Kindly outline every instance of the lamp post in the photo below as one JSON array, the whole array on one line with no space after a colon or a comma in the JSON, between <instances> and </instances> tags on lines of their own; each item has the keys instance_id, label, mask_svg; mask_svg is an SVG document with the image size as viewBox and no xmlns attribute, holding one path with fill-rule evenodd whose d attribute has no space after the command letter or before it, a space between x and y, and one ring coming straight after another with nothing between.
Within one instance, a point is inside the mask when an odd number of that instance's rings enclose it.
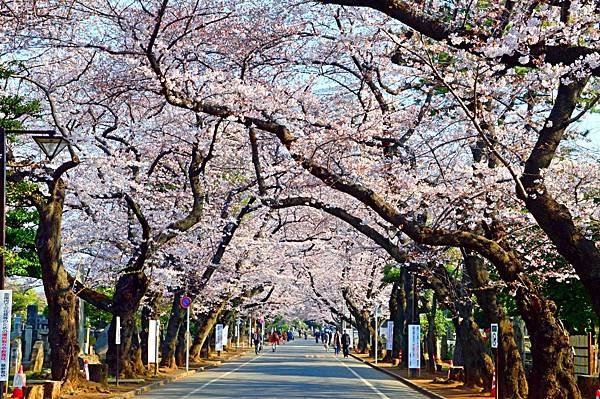
<instances>
[{"instance_id":1,"label":"lamp post","mask_svg":"<svg viewBox=\"0 0 600 399\"><path fill-rule=\"evenodd\" d=\"M57 136L55 130L19 130L5 129L0 126L0 153L2 158L0 168L1 193L0 206L0 246L5 249L6 241L6 228L5 224L6 216L6 170L7 166L6 151L6 134L25 135L31 135L48 159L51 160L63 150L70 142L61 136ZM5 261L4 254L0 252L0 289L5 289Z\"/></svg>"},{"instance_id":2,"label":"lamp post","mask_svg":"<svg viewBox=\"0 0 600 399\"><path fill-rule=\"evenodd\" d=\"M7 162L6 139L6 134L23 135L31 135L36 143L45 154L50 161L63 150L70 142L61 136L57 136L55 130L21 130L5 129L0 126L0 154L2 158L0 168L1 195L0 204L0 247L4 250L6 246L6 174ZM4 253L0 251L0 290L5 289L5 260ZM7 385L4 381L0 381L0 398L3 398Z\"/></svg>"}]
</instances>

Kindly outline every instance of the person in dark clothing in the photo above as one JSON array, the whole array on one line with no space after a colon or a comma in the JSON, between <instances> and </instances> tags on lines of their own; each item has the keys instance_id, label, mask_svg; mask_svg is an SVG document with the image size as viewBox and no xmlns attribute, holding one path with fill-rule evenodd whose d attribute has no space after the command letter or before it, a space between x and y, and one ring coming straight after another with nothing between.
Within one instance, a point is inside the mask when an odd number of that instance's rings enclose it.
<instances>
[{"instance_id":1,"label":"person in dark clothing","mask_svg":"<svg viewBox=\"0 0 600 399\"><path fill-rule=\"evenodd\" d=\"M346 358L349 356L350 338L349 334L346 332L344 332L341 337L342 353L343 351L344 358Z\"/></svg>"},{"instance_id":2,"label":"person in dark clothing","mask_svg":"<svg viewBox=\"0 0 600 399\"><path fill-rule=\"evenodd\" d=\"M255 348L255 353L258 355L262 348L261 342L262 340L262 335L257 332L254 332L252 335L252 340L254 344Z\"/></svg>"},{"instance_id":3,"label":"person in dark clothing","mask_svg":"<svg viewBox=\"0 0 600 399\"><path fill-rule=\"evenodd\" d=\"M317 331L314 334L317 345L319 343L320 333L321 332Z\"/></svg>"}]
</instances>

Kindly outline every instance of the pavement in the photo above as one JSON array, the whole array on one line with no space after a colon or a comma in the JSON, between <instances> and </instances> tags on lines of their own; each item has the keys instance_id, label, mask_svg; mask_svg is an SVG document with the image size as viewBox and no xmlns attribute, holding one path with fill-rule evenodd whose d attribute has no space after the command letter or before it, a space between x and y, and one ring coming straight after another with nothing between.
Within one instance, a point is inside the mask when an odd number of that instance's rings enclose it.
<instances>
[{"instance_id":1,"label":"pavement","mask_svg":"<svg viewBox=\"0 0 600 399\"><path fill-rule=\"evenodd\" d=\"M138 397L146 399L198 399L202 398L219 399L238 399L251 398L272 399L305 398L315 399L326 398L355 399L423 399L427 397L391 377L352 358L335 357L333 351L325 352L324 347L310 340L296 340L279 347L274 354L268 346L260 355L250 355L238 358L217 368L197 374Z\"/></svg>"}]
</instances>

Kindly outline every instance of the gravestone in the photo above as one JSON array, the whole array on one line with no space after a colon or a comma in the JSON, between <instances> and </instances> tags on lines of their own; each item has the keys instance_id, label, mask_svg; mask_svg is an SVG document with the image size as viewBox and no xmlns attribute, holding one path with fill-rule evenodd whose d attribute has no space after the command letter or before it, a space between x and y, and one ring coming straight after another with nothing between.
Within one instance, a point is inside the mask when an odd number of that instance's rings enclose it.
<instances>
[{"instance_id":1,"label":"gravestone","mask_svg":"<svg viewBox=\"0 0 600 399\"><path fill-rule=\"evenodd\" d=\"M31 359L31 352L33 345L33 330L31 326L27 325L24 332L24 339L23 350L24 354L23 358L27 361Z\"/></svg>"},{"instance_id":2,"label":"gravestone","mask_svg":"<svg viewBox=\"0 0 600 399\"><path fill-rule=\"evenodd\" d=\"M43 341L36 341L33 347L31 357L31 361L27 370L37 373L41 372L43 368L44 362L44 348Z\"/></svg>"},{"instance_id":3,"label":"gravestone","mask_svg":"<svg viewBox=\"0 0 600 399\"><path fill-rule=\"evenodd\" d=\"M62 383L59 381L48 381L44 383L44 399L58 399L60 398L61 388Z\"/></svg>"},{"instance_id":4,"label":"gravestone","mask_svg":"<svg viewBox=\"0 0 600 399\"><path fill-rule=\"evenodd\" d=\"M22 358L21 341L20 337L16 337L11 341L10 354L9 372L12 376L17 373L22 362Z\"/></svg>"},{"instance_id":5,"label":"gravestone","mask_svg":"<svg viewBox=\"0 0 600 399\"><path fill-rule=\"evenodd\" d=\"M20 337L21 333L22 325L22 320L21 316L17 315L16 314L14 321L13 327L11 331L11 340L15 338L16 337Z\"/></svg>"},{"instance_id":6,"label":"gravestone","mask_svg":"<svg viewBox=\"0 0 600 399\"><path fill-rule=\"evenodd\" d=\"M26 325L31 326L33 335L32 336L32 342L34 342L38 339L37 335L38 323L38 306L34 304L35 305L29 305L27 306L27 310Z\"/></svg>"},{"instance_id":7,"label":"gravestone","mask_svg":"<svg viewBox=\"0 0 600 399\"><path fill-rule=\"evenodd\" d=\"M89 371L89 375L90 381L96 382L105 386L108 384L108 365L104 364L88 364Z\"/></svg>"},{"instance_id":8,"label":"gravestone","mask_svg":"<svg viewBox=\"0 0 600 399\"><path fill-rule=\"evenodd\" d=\"M106 327L105 329L99 330L96 338L96 342L94 346L94 349L96 353L101 359L105 359L106 353L108 349L108 330Z\"/></svg>"}]
</instances>

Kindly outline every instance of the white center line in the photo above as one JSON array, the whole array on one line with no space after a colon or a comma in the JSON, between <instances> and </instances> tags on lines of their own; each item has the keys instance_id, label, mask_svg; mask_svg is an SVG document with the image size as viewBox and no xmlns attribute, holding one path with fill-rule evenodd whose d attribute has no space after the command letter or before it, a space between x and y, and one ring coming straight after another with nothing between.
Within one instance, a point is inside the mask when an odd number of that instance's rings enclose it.
<instances>
[{"instance_id":1,"label":"white center line","mask_svg":"<svg viewBox=\"0 0 600 399\"><path fill-rule=\"evenodd\" d=\"M224 374L209 381L200 386L181 398L182 399L186 399L190 397L194 394L215 382L231 374L250 363L256 359L262 356L262 354L260 355L252 358L246 362L242 364L236 368L228 372L224 373Z\"/></svg>"},{"instance_id":2,"label":"white center line","mask_svg":"<svg viewBox=\"0 0 600 399\"><path fill-rule=\"evenodd\" d=\"M370 388L379 396L383 399L390 399L389 397L384 394L380 391L368 381L363 378L351 368L344 362L343 362L338 358L335 359L342 364L355 376L363 383Z\"/></svg>"}]
</instances>

